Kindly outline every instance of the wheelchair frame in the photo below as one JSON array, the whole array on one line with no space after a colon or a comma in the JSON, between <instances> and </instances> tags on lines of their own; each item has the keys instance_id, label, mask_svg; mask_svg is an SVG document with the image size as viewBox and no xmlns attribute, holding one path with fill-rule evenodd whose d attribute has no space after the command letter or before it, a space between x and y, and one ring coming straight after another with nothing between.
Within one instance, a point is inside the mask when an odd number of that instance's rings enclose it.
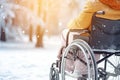
<instances>
[{"instance_id":1,"label":"wheelchair frame","mask_svg":"<svg viewBox=\"0 0 120 80\"><path fill-rule=\"evenodd\" d=\"M120 62L115 61L117 62L117 65L110 61L112 59L108 59L112 57L113 60L114 58L115 56L115 58L120 60L120 53L119 51L117 52L98 51L96 50L91 49L91 48L88 44L88 43L80 39L78 40L73 41L72 43L68 44L69 40L69 34L72 32L78 32L82 31L82 33L86 33L87 31L89 34L89 31L87 30L72 29L70 29L72 30L69 30L68 35L67 33L66 46L65 51L62 56L61 59L56 61L56 63L53 63L51 67L50 76L50 80L60 80L58 79L66 80L65 77L66 74L65 69L65 64L66 64L65 60L67 60L64 58L67 58L67 54L69 54L69 52L72 46L74 45L80 48L83 52L84 53L88 52L86 53L90 55L88 56L91 56L91 60L89 62L89 58L87 63L86 61L85 64L87 64L88 69L89 73L87 74L87 78L85 79L79 79L82 80L119 80L120 74ZM95 58L94 54L99 54L103 57L101 58L97 61L96 62ZM89 70L91 66L89 65L92 61L93 66L91 67L95 69L91 71ZM114 68L110 73L107 69L108 66L109 68L109 66L113 68ZM98 12L97 14L104 14L104 12ZM103 63L103 66L101 67L99 67L99 63L100 64ZM61 78L59 78L59 75L61 75ZM96 12L95 14L92 16L96 15ZM87 56L86 54L83 55ZM94 71L93 73L90 72ZM92 73L92 77L91 76ZM71 77L71 74L70 75Z\"/></svg>"}]
</instances>

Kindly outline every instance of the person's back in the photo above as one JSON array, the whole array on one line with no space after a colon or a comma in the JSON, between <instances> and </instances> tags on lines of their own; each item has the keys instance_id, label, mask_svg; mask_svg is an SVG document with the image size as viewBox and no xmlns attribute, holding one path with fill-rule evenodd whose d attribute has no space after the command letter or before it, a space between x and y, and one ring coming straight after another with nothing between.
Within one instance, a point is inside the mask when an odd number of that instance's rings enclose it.
<instances>
[{"instance_id":1,"label":"person's back","mask_svg":"<svg viewBox=\"0 0 120 80\"><path fill-rule=\"evenodd\" d=\"M105 11L105 15L95 15L99 18L102 18L110 20L120 20L120 0L88 0L84 8L80 13L73 21L68 24L68 29L82 29L80 30L86 29L91 31L91 25L93 14L98 11ZM58 58L60 58L62 54L62 51L63 53L65 46L66 48L65 44L63 44L61 50L60 48L60 53L58 54ZM100 56L100 55L95 55L96 60L98 60ZM65 40L64 39L67 39L65 38L64 37L63 41L65 41L61 43L65 43L67 41ZM91 35L87 34L85 35L83 35L88 37ZM82 65L76 65L80 67ZM113 28L114 28L114 26L110 27ZM72 65L74 64L73 62ZM120 30L119 31L120 33Z\"/></svg>"},{"instance_id":2,"label":"person's back","mask_svg":"<svg viewBox=\"0 0 120 80\"><path fill-rule=\"evenodd\" d=\"M95 15L98 17L112 20L116 20L120 19L120 0L87 0L83 10L82 10L78 16L79 17L76 17L73 21L69 22L68 27L68 29L83 29L92 30L90 29L91 27L91 23L93 14L98 11L105 11L105 14L103 15ZM65 40L63 40L67 38L65 38L62 40L63 42L61 43L64 43L62 46L63 47L65 47L65 42ZM61 55L61 54L60 52L58 55L58 59ZM88 36L89 38L89 34L85 34L84 36Z\"/></svg>"},{"instance_id":3,"label":"person's back","mask_svg":"<svg viewBox=\"0 0 120 80\"><path fill-rule=\"evenodd\" d=\"M96 15L99 17L108 19L115 20L120 19L120 15L119 17L120 11L120 1L118 0L87 0L86 5L85 4L84 8L76 18L68 24L68 28L71 29L86 29L90 28L92 16L96 11L102 11L100 10L105 11L106 14L104 15Z\"/></svg>"}]
</instances>

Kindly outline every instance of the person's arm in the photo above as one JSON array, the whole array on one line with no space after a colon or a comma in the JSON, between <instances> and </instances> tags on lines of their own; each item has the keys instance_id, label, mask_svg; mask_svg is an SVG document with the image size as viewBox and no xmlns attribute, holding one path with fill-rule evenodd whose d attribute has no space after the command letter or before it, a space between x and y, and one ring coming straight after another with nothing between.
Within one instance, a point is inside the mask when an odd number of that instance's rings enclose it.
<instances>
[{"instance_id":1,"label":"person's arm","mask_svg":"<svg viewBox=\"0 0 120 80\"><path fill-rule=\"evenodd\" d=\"M93 3L93 2L88 1L85 6L84 8L78 16L78 17L73 20L73 21L68 24L68 28L71 29L88 29L91 23L91 21L93 13L97 11Z\"/></svg>"}]
</instances>

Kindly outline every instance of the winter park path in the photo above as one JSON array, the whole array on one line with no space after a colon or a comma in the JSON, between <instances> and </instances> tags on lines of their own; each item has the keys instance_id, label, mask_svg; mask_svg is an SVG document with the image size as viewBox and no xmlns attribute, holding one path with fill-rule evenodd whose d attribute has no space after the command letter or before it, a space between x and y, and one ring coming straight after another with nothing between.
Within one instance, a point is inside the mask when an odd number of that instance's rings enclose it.
<instances>
[{"instance_id":1,"label":"winter park path","mask_svg":"<svg viewBox=\"0 0 120 80\"><path fill-rule=\"evenodd\" d=\"M35 48L35 43L33 42L8 42L6 43L0 42L0 80L49 80L49 72L52 61L53 63L56 59L56 56L58 52L59 45L59 41L58 37L53 37L55 38L49 38L51 39L46 38L44 42L44 48Z\"/></svg>"}]
</instances>

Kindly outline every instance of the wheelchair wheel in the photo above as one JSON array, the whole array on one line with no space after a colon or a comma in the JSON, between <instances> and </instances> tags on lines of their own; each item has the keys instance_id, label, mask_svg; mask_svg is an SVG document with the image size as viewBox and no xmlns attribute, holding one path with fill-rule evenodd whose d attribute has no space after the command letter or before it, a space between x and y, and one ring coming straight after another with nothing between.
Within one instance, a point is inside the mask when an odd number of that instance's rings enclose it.
<instances>
[{"instance_id":1,"label":"wheelchair wheel","mask_svg":"<svg viewBox=\"0 0 120 80\"><path fill-rule=\"evenodd\" d=\"M73 42L68 45L64 52L62 56L61 71L61 79L64 80L72 80L70 79L75 80L97 80L97 71L96 64L93 52L89 46L85 41L78 39L79 40L74 40Z\"/></svg>"},{"instance_id":2,"label":"wheelchair wheel","mask_svg":"<svg viewBox=\"0 0 120 80\"><path fill-rule=\"evenodd\" d=\"M120 80L120 55L112 55L111 57L107 59L106 67L106 71L107 75L106 74L106 79L103 80Z\"/></svg>"},{"instance_id":3,"label":"wheelchair wheel","mask_svg":"<svg viewBox=\"0 0 120 80\"><path fill-rule=\"evenodd\" d=\"M53 66L54 64L54 62L50 69L49 80L59 80L59 73L58 69L57 69Z\"/></svg>"}]
</instances>

